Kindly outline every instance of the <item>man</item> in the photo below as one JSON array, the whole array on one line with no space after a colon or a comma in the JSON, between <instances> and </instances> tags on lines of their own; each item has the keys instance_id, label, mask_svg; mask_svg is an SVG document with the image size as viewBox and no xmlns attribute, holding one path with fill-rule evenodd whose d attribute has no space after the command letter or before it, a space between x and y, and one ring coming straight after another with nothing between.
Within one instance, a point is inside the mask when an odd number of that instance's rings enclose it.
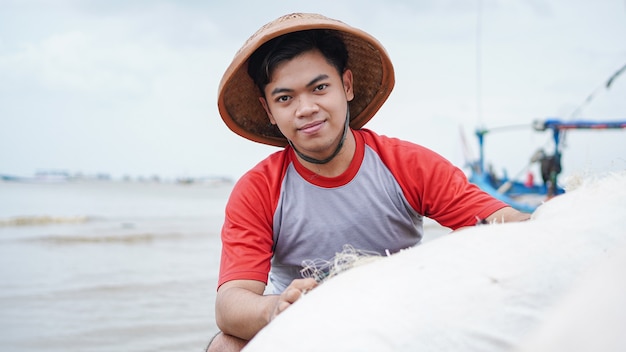
<instances>
[{"instance_id":1,"label":"man","mask_svg":"<svg viewBox=\"0 0 626 352\"><path fill-rule=\"evenodd\" d=\"M481 222L526 220L530 215L521 213L494 199L467 181L465 174L439 155L419 145L378 135L361 127L371 118L389 96L394 84L393 67L382 45L370 35L336 20L313 14L291 14L280 18L262 28L244 44L225 73L219 88L218 105L223 120L236 133L253 141L285 148L264 159L238 181L228 202L222 236L223 247L216 305L216 320L221 331L210 344L209 350L239 350L261 329L298 299L303 292L315 288L317 281L299 276L303 260L330 259L347 244L359 250L393 253L419 243L422 236L422 220L425 215L454 230Z\"/></svg>"}]
</instances>

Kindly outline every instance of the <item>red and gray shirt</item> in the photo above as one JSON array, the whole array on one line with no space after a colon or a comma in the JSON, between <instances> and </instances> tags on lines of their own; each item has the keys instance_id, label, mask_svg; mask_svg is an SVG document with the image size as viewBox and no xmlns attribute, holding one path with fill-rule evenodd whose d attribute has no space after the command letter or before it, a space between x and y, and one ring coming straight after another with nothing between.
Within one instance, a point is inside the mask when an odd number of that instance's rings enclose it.
<instances>
[{"instance_id":1,"label":"red and gray shirt","mask_svg":"<svg viewBox=\"0 0 626 352\"><path fill-rule=\"evenodd\" d=\"M230 280L244 279L268 282L268 276L278 294L294 279L301 278L300 271L304 260L331 259L347 244L359 250L375 251L383 255L388 251L392 253L416 245L421 240L423 216L428 217L447 227L455 229L476 224L477 219L483 219L506 205L490 196L468 181L464 173L438 154L426 148L409 142L378 135L366 129L353 130L356 142L356 153L348 169L338 177L328 178L317 175L300 164L290 146L269 156L242 177L235 186L227 204L225 222L222 231L222 254L218 286Z\"/></svg>"}]
</instances>

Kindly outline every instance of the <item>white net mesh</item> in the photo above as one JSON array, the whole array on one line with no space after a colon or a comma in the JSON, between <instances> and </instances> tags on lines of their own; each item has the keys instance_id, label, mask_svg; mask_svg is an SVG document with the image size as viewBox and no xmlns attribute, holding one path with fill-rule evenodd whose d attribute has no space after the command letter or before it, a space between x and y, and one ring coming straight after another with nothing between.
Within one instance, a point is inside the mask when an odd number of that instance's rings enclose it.
<instances>
[{"instance_id":1,"label":"white net mesh","mask_svg":"<svg viewBox=\"0 0 626 352\"><path fill-rule=\"evenodd\" d=\"M356 249L352 246L347 244L343 246L342 251L338 253L330 260L317 259L309 260L303 260L302 265L303 269L300 271L303 278L313 278L319 283L357 266L374 261L382 257L379 253L371 251L361 250Z\"/></svg>"}]
</instances>

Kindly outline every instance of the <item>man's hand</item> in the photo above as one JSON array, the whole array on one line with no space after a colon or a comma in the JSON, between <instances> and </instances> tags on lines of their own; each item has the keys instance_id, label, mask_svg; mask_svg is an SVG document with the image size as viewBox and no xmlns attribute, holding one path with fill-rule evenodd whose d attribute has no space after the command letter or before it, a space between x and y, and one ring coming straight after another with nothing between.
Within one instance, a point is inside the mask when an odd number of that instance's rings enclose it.
<instances>
[{"instance_id":1,"label":"man's hand","mask_svg":"<svg viewBox=\"0 0 626 352\"><path fill-rule=\"evenodd\" d=\"M300 279L293 280L289 286L281 293L277 301L269 319L270 321L272 320L300 298L304 293L316 287L317 283L314 279L310 278Z\"/></svg>"},{"instance_id":2,"label":"man's hand","mask_svg":"<svg viewBox=\"0 0 626 352\"><path fill-rule=\"evenodd\" d=\"M528 220L531 218L531 214L521 212L511 207L505 207L496 211L485 219L487 223L493 223L516 222Z\"/></svg>"}]
</instances>

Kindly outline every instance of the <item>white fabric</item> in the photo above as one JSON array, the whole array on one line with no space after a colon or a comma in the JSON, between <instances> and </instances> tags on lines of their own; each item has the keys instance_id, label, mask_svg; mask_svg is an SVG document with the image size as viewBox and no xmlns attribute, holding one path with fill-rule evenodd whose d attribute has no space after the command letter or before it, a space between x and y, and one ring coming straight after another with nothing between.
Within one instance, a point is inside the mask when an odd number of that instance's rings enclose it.
<instances>
[{"instance_id":1,"label":"white fabric","mask_svg":"<svg viewBox=\"0 0 626 352\"><path fill-rule=\"evenodd\" d=\"M557 340L543 338L544 321L559 325L559 306L583 286L577 280L591 268L613 256L626 246L626 172L595 181L587 180L578 189L553 199L540 207L528 222L481 226L454 233L344 273L320 286L302 298L264 329L250 342L245 351L420 351L534 351L551 343L563 351ZM605 306L623 306L623 295L599 294L597 299L592 292L587 295L590 305L600 298ZM626 340L612 339L614 350L626 350ZM606 316L607 321L625 321L623 308L615 319ZM597 313L590 325L603 323L604 315ZM626 267L620 266L614 276L626 277Z\"/></svg>"},{"instance_id":2,"label":"white fabric","mask_svg":"<svg viewBox=\"0 0 626 352\"><path fill-rule=\"evenodd\" d=\"M624 334L626 330L626 282L625 270L626 266L626 247L622 247L619 251L614 251L591 270L585 274L572 291L549 313L539 329L517 351L522 352L549 352L556 351L579 352L599 351L606 352L624 352L626 348L626 340Z\"/></svg>"}]
</instances>

